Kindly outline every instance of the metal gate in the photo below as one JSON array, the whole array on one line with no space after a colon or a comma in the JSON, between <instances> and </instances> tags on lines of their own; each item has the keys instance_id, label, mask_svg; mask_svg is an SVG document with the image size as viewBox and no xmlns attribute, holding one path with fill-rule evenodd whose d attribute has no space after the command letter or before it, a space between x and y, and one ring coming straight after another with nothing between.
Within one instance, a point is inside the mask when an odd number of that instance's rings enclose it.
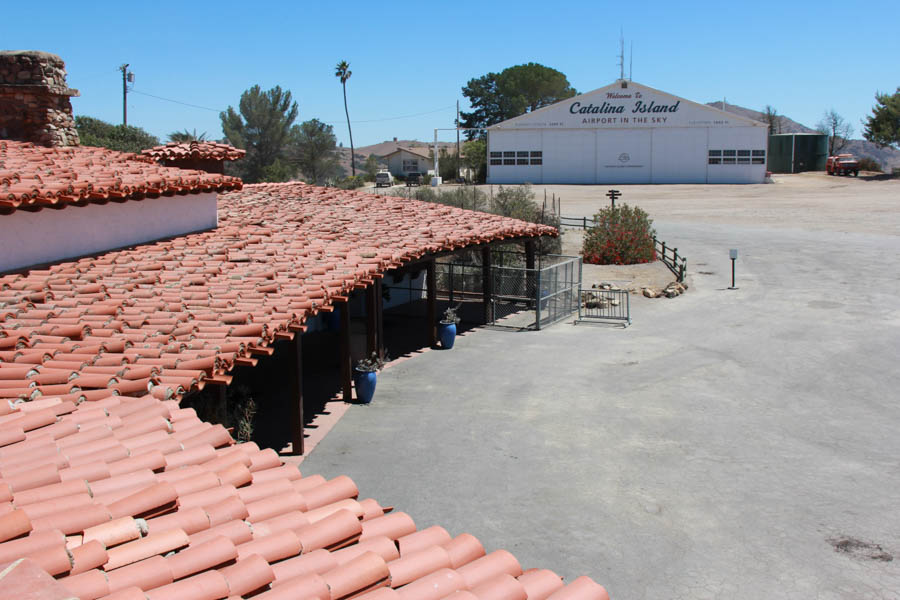
<instances>
[{"instance_id":1,"label":"metal gate","mask_svg":"<svg viewBox=\"0 0 900 600\"><path fill-rule=\"evenodd\" d=\"M538 330L571 315L578 310L581 278L581 257L546 255L536 258L536 268L527 269L524 253L497 251L492 254L492 265L490 271L490 284L491 294L488 324L517 329L531 329ZM454 303L483 300L484 271L476 255L468 258L455 257L453 262L436 262L436 286L439 295Z\"/></svg>"},{"instance_id":2,"label":"metal gate","mask_svg":"<svg viewBox=\"0 0 900 600\"><path fill-rule=\"evenodd\" d=\"M624 290L602 289L584 289L580 291L581 301L579 302L577 323L590 322L622 322L625 327L631 324L630 311L630 297L628 292Z\"/></svg>"}]
</instances>

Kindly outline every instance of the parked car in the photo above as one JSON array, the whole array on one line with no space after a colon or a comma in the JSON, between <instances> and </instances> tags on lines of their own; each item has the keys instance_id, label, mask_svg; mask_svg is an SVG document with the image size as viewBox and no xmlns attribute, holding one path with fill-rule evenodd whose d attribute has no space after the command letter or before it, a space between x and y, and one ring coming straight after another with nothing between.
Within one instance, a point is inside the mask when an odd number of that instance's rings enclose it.
<instances>
[{"instance_id":1,"label":"parked car","mask_svg":"<svg viewBox=\"0 0 900 600\"><path fill-rule=\"evenodd\" d=\"M376 188L383 187L389 187L393 186L394 182L393 177L391 173L387 171L382 171L377 173L376 172L375 180Z\"/></svg>"},{"instance_id":2,"label":"parked car","mask_svg":"<svg viewBox=\"0 0 900 600\"><path fill-rule=\"evenodd\" d=\"M828 157L826 161L826 172L830 175L851 175L858 176L859 172L859 161L851 154L840 154L840 155Z\"/></svg>"},{"instance_id":3,"label":"parked car","mask_svg":"<svg viewBox=\"0 0 900 600\"><path fill-rule=\"evenodd\" d=\"M407 187L413 186L417 186L421 185L422 181L422 174L417 172L411 172L406 174L406 183Z\"/></svg>"}]
</instances>

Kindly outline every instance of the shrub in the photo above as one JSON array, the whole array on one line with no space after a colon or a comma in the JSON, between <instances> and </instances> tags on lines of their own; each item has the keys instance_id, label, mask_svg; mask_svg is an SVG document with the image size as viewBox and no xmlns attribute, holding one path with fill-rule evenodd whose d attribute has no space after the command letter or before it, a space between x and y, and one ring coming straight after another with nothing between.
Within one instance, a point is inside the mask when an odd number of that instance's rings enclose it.
<instances>
[{"instance_id":1,"label":"shrub","mask_svg":"<svg viewBox=\"0 0 900 600\"><path fill-rule=\"evenodd\" d=\"M426 186L430 186L433 175L427 173L423 173L422 175L422 179L421 184Z\"/></svg>"},{"instance_id":2,"label":"shrub","mask_svg":"<svg viewBox=\"0 0 900 600\"><path fill-rule=\"evenodd\" d=\"M355 176L349 176L341 178L335 181L334 185L341 189L350 190L359 188L365 185L365 175L359 175Z\"/></svg>"},{"instance_id":3,"label":"shrub","mask_svg":"<svg viewBox=\"0 0 900 600\"><path fill-rule=\"evenodd\" d=\"M595 264L630 264L650 262L656 260L654 238L656 233L652 226L652 222L647 213L638 207L632 207L626 204L622 204L614 208L603 208L594 217L595 225L586 231L582 251L584 262Z\"/></svg>"},{"instance_id":4,"label":"shrub","mask_svg":"<svg viewBox=\"0 0 900 600\"><path fill-rule=\"evenodd\" d=\"M536 200L531 185L514 186L501 186L492 199L484 191L473 186L456 186L447 188L419 187L412 190L408 188L399 188L390 192L396 196L495 214L531 222L544 224L559 228L559 217L548 211L543 210ZM540 239L538 250L540 254L558 254L561 250L561 238ZM522 245L514 242L513 246Z\"/></svg>"},{"instance_id":5,"label":"shrub","mask_svg":"<svg viewBox=\"0 0 900 600\"><path fill-rule=\"evenodd\" d=\"M880 163L879 163L874 159L870 157L862 157L858 159L859 167L860 171L883 172L883 169Z\"/></svg>"},{"instance_id":6,"label":"shrub","mask_svg":"<svg viewBox=\"0 0 900 600\"><path fill-rule=\"evenodd\" d=\"M80 138L80 143L85 146L97 146L119 151L138 153L144 149L151 148L160 144L159 139L141 128L122 125L115 125L95 118L84 116L76 116L75 125Z\"/></svg>"}]
</instances>

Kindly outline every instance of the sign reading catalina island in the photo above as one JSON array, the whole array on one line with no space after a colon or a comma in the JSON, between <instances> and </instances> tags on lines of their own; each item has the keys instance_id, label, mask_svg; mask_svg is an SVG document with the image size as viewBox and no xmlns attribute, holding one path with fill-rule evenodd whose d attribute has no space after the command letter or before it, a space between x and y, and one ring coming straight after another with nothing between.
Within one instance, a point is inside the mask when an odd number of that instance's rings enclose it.
<instances>
[{"instance_id":1,"label":"sign reading catalina island","mask_svg":"<svg viewBox=\"0 0 900 600\"><path fill-rule=\"evenodd\" d=\"M625 112L625 105L611 105L605 101L598 107L593 104L582 106L581 102L573 102L569 108L569 112L573 114L581 114L614 113L620 114ZM655 101L650 101L648 105L637 99L630 113L662 113L664 112L673 113L677 112L680 104L680 100L671 105L661 104L656 104Z\"/></svg>"},{"instance_id":2,"label":"sign reading catalina island","mask_svg":"<svg viewBox=\"0 0 900 600\"><path fill-rule=\"evenodd\" d=\"M628 88L621 88L619 83L568 99L497 125L494 127L524 129L530 128L577 129L583 128L680 127L722 127L756 125L736 115L730 115L716 109L684 100L631 82Z\"/></svg>"}]
</instances>

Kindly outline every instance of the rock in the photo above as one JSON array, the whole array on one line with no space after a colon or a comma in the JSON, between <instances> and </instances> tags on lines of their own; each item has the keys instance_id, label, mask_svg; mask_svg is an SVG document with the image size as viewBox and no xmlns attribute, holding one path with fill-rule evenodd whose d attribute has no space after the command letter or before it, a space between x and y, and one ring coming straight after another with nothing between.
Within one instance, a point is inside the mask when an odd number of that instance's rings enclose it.
<instances>
[{"instance_id":1,"label":"rock","mask_svg":"<svg viewBox=\"0 0 900 600\"><path fill-rule=\"evenodd\" d=\"M653 288L645 287L642 291L643 295L648 298L656 298L658 295L657 291L652 289Z\"/></svg>"}]
</instances>

